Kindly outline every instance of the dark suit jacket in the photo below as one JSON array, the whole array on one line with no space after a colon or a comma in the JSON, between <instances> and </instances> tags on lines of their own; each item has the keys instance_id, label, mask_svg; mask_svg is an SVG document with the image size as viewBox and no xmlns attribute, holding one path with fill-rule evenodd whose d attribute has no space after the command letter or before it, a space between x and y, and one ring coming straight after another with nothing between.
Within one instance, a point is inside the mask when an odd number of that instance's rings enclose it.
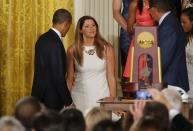
<instances>
[{"instance_id":1,"label":"dark suit jacket","mask_svg":"<svg viewBox=\"0 0 193 131\"><path fill-rule=\"evenodd\" d=\"M68 90L65 78L66 72L66 65L67 67L66 60L66 56L64 47L58 35L51 29L49 31L42 35L41 35L36 44L35 49L35 65L34 78L32 90L32 94L31 95L37 98L49 108L52 109L59 110L65 106L63 105L69 105L72 103L72 99Z\"/></svg>"},{"instance_id":2,"label":"dark suit jacket","mask_svg":"<svg viewBox=\"0 0 193 131\"><path fill-rule=\"evenodd\" d=\"M172 121L171 124L172 131L192 131L193 130L193 126L183 115L179 114L175 116Z\"/></svg>"},{"instance_id":3,"label":"dark suit jacket","mask_svg":"<svg viewBox=\"0 0 193 131\"><path fill-rule=\"evenodd\" d=\"M182 28L181 25L175 16L171 13L168 15L167 15L161 24L158 29L158 42L161 49L161 56L162 68L162 72L163 82L165 82L170 85L177 86L185 90L186 91L190 90L189 89L188 77L186 64L185 47L185 36Z\"/></svg>"},{"instance_id":4,"label":"dark suit jacket","mask_svg":"<svg viewBox=\"0 0 193 131\"><path fill-rule=\"evenodd\" d=\"M171 1L174 6L173 9L174 7L174 11L175 11L178 18L180 21L180 17L182 9L182 4L181 0L171 0Z\"/></svg>"}]
</instances>

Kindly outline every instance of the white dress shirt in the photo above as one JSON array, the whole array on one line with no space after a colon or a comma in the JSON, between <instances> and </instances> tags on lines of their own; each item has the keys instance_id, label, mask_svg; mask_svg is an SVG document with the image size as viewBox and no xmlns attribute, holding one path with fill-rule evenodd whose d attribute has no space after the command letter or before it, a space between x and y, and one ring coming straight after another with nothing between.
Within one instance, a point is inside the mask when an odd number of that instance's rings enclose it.
<instances>
[{"instance_id":1,"label":"white dress shirt","mask_svg":"<svg viewBox=\"0 0 193 131\"><path fill-rule=\"evenodd\" d=\"M51 29L55 32L56 32L56 33L60 38L61 40L62 38L61 33L56 29L52 27Z\"/></svg>"},{"instance_id":2,"label":"white dress shirt","mask_svg":"<svg viewBox=\"0 0 193 131\"><path fill-rule=\"evenodd\" d=\"M161 17L159 21L159 25L161 25L161 24L167 15L169 15L171 11L166 12L162 17Z\"/></svg>"},{"instance_id":3,"label":"white dress shirt","mask_svg":"<svg viewBox=\"0 0 193 131\"><path fill-rule=\"evenodd\" d=\"M178 110L174 109L170 109L169 112L169 117L170 121L172 121L174 117L180 113Z\"/></svg>"}]
</instances>

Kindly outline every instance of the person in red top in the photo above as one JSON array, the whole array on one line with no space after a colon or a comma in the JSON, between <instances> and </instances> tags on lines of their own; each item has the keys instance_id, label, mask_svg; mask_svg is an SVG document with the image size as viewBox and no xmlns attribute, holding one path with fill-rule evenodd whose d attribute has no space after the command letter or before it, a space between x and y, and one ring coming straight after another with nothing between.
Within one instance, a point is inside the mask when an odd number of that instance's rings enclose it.
<instances>
[{"instance_id":1,"label":"person in red top","mask_svg":"<svg viewBox=\"0 0 193 131\"><path fill-rule=\"evenodd\" d=\"M134 26L151 26L155 25L155 23L151 16L149 12L149 4L148 0L133 0L130 5L129 10L129 16L130 16L128 20L128 26L127 24L129 34L132 35L134 32ZM128 53L125 69L123 75L124 77L128 78L130 77L131 67L131 49L134 45L134 37L133 37ZM147 55L143 55L140 57L139 64L139 78L140 80L144 80L145 79L142 75L142 71L147 65Z\"/></svg>"}]
</instances>

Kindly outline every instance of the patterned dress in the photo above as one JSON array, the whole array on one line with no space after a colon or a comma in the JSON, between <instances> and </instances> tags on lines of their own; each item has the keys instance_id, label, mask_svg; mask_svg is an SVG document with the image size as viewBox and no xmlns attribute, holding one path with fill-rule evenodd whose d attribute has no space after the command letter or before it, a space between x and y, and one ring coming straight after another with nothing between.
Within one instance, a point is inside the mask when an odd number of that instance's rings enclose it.
<instances>
[{"instance_id":1,"label":"patterned dress","mask_svg":"<svg viewBox=\"0 0 193 131\"><path fill-rule=\"evenodd\" d=\"M128 31L125 31L122 27L120 30L119 44L120 43L121 59L122 66L123 65L125 65L127 57L128 50L131 42L131 39L127 32ZM123 0L123 7L122 14L126 21L128 18L128 11L129 5L131 0Z\"/></svg>"},{"instance_id":2,"label":"patterned dress","mask_svg":"<svg viewBox=\"0 0 193 131\"><path fill-rule=\"evenodd\" d=\"M189 82L190 89L188 93L191 98L193 98L193 40L189 42L186 47L186 60L188 72Z\"/></svg>"},{"instance_id":3,"label":"patterned dress","mask_svg":"<svg viewBox=\"0 0 193 131\"><path fill-rule=\"evenodd\" d=\"M193 7L193 1L191 0L186 0L186 8Z\"/></svg>"}]
</instances>

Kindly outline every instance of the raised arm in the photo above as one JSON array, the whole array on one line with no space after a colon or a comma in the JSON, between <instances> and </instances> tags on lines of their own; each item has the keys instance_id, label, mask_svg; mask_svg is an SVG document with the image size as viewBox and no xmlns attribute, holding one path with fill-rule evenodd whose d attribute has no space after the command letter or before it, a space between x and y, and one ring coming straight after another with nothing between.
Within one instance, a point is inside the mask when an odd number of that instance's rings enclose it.
<instances>
[{"instance_id":1,"label":"raised arm","mask_svg":"<svg viewBox=\"0 0 193 131\"><path fill-rule=\"evenodd\" d=\"M71 90L73 85L74 79L74 62L73 51L73 47L72 46L68 48L67 51L67 83L69 90L70 92Z\"/></svg>"},{"instance_id":2,"label":"raised arm","mask_svg":"<svg viewBox=\"0 0 193 131\"><path fill-rule=\"evenodd\" d=\"M110 96L112 97L116 97L116 86L115 71L115 58L114 51L113 47L109 44L110 45L106 46L106 61L107 67L106 65L107 71L107 79L109 87L110 92Z\"/></svg>"},{"instance_id":3,"label":"raised arm","mask_svg":"<svg viewBox=\"0 0 193 131\"><path fill-rule=\"evenodd\" d=\"M122 15L121 12L122 4L122 0L113 0L113 16L114 18L118 23L124 30L127 30L127 23L125 19Z\"/></svg>"},{"instance_id":4,"label":"raised arm","mask_svg":"<svg viewBox=\"0 0 193 131\"><path fill-rule=\"evenodd\" d=\"M137 2L138 1L134 0L130 3L128 11L129 18L128 16L127 26L127 30L130 35L132 35L134 30L133 25L134 27L135 21L136 12L135 14L137 6Z\"/></svg>"}]
</instances>

